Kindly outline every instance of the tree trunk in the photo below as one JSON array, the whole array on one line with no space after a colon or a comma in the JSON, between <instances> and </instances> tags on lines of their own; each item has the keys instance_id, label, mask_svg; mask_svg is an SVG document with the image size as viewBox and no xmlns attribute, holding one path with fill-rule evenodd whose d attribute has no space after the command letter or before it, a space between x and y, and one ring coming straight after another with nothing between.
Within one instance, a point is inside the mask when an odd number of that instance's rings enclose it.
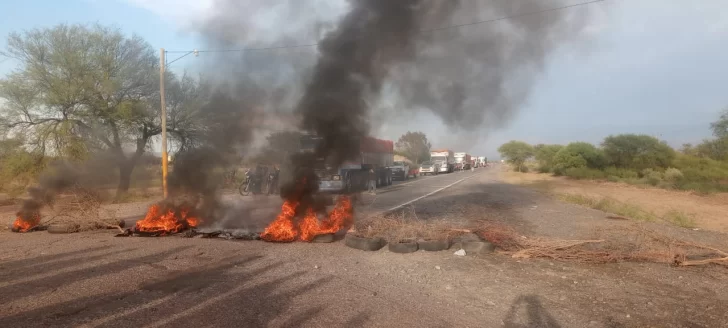
<instances>
[{"instance_id":1,"label":"tree trunk","mask_svg":"<svg viewBox=\"0 0 728 328\"><path fill-rule=\"evenodd\" d=\"M119 199L119 197L128 192L131 183L131 179L132 173L134 169L134 163L128 161L124 161L119 164L119 181L116 194L116 198Z\"/></svg>"}]
</instances>

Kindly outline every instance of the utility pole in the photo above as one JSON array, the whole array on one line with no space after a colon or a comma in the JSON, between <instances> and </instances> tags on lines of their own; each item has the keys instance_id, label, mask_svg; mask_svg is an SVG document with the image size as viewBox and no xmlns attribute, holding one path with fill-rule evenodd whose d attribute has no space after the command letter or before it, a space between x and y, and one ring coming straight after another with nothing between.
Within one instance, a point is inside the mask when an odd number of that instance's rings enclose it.
<instances>
[{"instance_id":1,"label":"utility pole","mask_svg":"<svg viewBox=\"0 0 728 328\"><path fill-rule=\"evenodd\" d=\"M168 163L167 145L166 124L166 112L165 89L165 79L166 61L165 57L166 53L164 48L160 48L160 88L161 110L161 146L162 168L162 179L163 195L166 199L168 195L167 183Z\"/></svg>"}]
</instances>

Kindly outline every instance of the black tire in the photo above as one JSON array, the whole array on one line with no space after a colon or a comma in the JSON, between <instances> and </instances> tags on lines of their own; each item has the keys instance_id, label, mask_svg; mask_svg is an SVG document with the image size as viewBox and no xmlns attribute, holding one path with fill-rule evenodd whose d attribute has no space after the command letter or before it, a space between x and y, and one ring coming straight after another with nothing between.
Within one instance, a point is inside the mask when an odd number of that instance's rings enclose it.
<instances>
[{"instance_id":1,"label":"black tire","mask_svg":"<svg viewBox=\"0 0 728 328\"><path fill-rule=\"evenodd\" d=\"M423 250L433 252L446 250L450 248L451 244L449 240L422 240L418 242L418 247Z\"/></svg>"},{"instance_id":2,"label":"black tire","mask_svg":"<svg viewBox=\"0 0 728 328\"><path fill-rule=\"evenodd\" d=\"M347 234L344 239L345 245L351 248L366 251L377 251L386 245L386 241L382 238L379 237L371 238L360 237L352 234Z\"/></svg>"},{"instance_id":3,"label":"black tire","mask_svg":"<svg viewBox=\"0 0 728 328\"><path fill-rule=\"evenodd\" d=\"M330 243L334 241L335 239L335 235L332 233L326 233L328 234L323 234L317 235L313 238L312 243Z\"/></svg>"},{"instance_id":4,"label":"black tire","mask_svg":"<svg viewBox=\"0 0 728 328\"><path fill-rule=\"evenodd\" d=\"M70 224L52 224L47 227L47 231L50 233L57 234L65 234L74 233L79 231L79 227L78 225Z\"/></svg>"},{"instance_id":5,"label":"black tire","mask_svg":"<svg viewBox=\"0 0 728 328\"><path fill-rule=\"evenodd\" d=\"M394 243L389 243L389 251L395 253L402 253L400 254L416 252L419 249L418 244L416 241L402 241Z\"/></svg>"},{"instance_id":6,"label":"black tire","mask_svg":"<svg viewBox=\"0 0 728 328\"><path fill-rule=\"evenodd\" d=\"M240 185L239 190L240 195L244 196L248 196L250 193L250 181L246 181L248 182L244 182Z\"/></svg>"}]
</instances>

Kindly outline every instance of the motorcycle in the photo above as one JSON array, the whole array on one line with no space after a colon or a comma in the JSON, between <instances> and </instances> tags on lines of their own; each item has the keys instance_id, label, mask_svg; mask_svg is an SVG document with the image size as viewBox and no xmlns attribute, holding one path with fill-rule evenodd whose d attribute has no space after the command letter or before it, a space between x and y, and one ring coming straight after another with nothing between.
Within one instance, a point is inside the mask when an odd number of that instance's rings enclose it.
<instances>
[{"instance_id":1,"label":"motorcycle","mask_svg":"<svg viewBox=\"0 0 728 328\"><path fill-rule=\"evenodd\" d=\"M243 196L247 196L250 194L252 187L253 182L251 181L253 180L249 169L245 173L245 179L243 183L239 186L239 193Z\"/></svg>"}]
</instances>

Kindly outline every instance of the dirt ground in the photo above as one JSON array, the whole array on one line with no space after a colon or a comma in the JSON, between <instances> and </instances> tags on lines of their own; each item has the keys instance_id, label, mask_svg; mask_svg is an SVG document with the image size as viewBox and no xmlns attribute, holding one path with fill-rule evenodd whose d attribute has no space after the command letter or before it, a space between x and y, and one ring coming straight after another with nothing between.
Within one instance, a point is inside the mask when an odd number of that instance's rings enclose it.
<instances>
[{"instance_id":1,"label":"dirt ground","mask_svg":"<svg viewBox=\"0 0 728 328\"><path fill-rule=\"evenodd\" d=\"M385 250L364 252L348 248L340 242L329 244L278 244L181 237L149 238L114 238L110 231L96 231L65 235L41 233L17 234L0 231L0 304L0 321L12 327L165 327L178 326L201 327L657 327L728 327L728 286L728 268L718 265L679 267L653 263L588 264L546 259L515 259L504 253L459 257L451 251L396 254ZM602 212L556 201L540 192L502 182L496 169L485 169L471 178L413 204L419 220L456 220L460 225L486 219L509 224L526 237L591 238L596 229L625 226L634 222L607 220ZM728 240L725 234L658 225L673 235L727 249Z\"/></svg>"},{"instance_id":2,"label":"dirt ground","mask_svg":"<svg viewBox=\"0 0 728 328\"><path fill-rule=\"evenodd\" d=\"M692 192L668 190L648 187L640 187L619 183L572 180L560 177L554 177L548 174L513 172L503 165L500 169L500 179L510 183L524 185L543 191L558 194L583 195L598 198L610 198L625 203L634 204L661 217L671 211L677 211L685 213L694 219L698 228L728 233L728 193L705 195L700 195Z\"/></svg>"}]
</instances>

